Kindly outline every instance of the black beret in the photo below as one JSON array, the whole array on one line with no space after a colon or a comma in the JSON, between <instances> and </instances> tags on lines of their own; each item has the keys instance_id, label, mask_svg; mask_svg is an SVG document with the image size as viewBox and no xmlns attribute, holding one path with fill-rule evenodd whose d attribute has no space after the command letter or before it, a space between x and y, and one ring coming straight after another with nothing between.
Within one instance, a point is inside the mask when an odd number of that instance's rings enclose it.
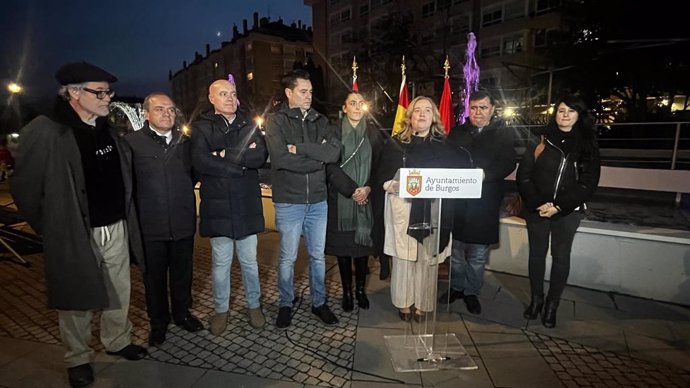
<instances>
[{"instance_id":1,"label":"black beret","mask_svg":"<svg viewBox=\"0 0 690 388\"><path fill-rule=\"evenodd\" d=\"M112 83L117 81L117 77L102 69L86 62L80 62L78 63L71 63L63 65L56 73L55 76L57 80L61 85L76 84L87 82L107 82Z\"/></svg>"}]
</instances>

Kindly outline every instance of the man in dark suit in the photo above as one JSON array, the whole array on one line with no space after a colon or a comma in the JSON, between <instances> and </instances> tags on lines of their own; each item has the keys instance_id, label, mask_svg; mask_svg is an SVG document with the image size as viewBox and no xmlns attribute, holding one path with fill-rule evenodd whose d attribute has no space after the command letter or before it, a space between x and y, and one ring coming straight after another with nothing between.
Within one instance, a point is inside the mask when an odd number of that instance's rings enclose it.
<instances>
[{"instance_id":1,"label":"man in dark suit","mask_svg":"<svg viewBox=\"0 0 690 388\"><path fill-rule=\"evenodd\" d=\"M144 274L147 308L151 329L148 343L153 346L160 345L165 341L167 328L172 316L174 323L187 331L194 332L203 329L203 324L189 312L192 302L191 288L192 284L193 252L196 217L194 183L192 175L190 145L189 138L175 129L176 107L172 100L164 93L153 93L146 97L143 105L146 121L143 128L126 136L126 140L132 149L135 178L135 195L144 243L146 269Z\"/></svg>"}]
</instances>

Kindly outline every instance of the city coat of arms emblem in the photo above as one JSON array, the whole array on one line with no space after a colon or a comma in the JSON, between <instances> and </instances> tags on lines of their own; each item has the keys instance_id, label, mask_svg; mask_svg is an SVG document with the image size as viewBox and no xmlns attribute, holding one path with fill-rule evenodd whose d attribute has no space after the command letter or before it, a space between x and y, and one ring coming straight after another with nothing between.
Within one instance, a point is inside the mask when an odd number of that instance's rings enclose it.
<instances>
[{"instance_id":1,"label":"city coat of arms emblem","mask_svg":"<svg viewBox=\"0 0 690 388\"><path fill-rule=\"evenodd\" d=\"M421 174L418 170L411 170L407 176L406 190L410 195L415 196L419 194L422 190L422 184L423 178Z\"/></svg>"}]
</instances>

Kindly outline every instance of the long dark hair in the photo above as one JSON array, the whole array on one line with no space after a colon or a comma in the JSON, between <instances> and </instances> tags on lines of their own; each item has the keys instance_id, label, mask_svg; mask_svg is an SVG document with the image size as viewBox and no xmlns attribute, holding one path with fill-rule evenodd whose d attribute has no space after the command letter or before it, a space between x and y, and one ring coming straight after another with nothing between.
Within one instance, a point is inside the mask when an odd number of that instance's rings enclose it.
<instances>
[{"instance_id":1,"label":"long dark hair","mask_svg":"<svg viewBox=\"0 0 690 388\"><path fill-rule=\"evenodd\" d=\"M582 99L576 95L566 94L559 99L554 106L554 111L550 120L549 126L549 130L559 131L558 126L556 123L556 116L561 102L578 113L578 118L572 129L577 139L575 151L584 156L591 156L597 147L596 136L596 130L595 121L593 116Z\"/></svg>"}]
</instances>

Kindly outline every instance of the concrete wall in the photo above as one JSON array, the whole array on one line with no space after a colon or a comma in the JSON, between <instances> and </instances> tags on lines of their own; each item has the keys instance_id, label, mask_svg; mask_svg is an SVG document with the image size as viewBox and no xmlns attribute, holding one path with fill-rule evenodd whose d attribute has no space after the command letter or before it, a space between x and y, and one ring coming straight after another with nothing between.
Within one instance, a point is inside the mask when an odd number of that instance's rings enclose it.
<instances>
[{"instance_id":1,"label":"concrete wall","mask_svg":"<svg viewBox=\"0 0 690 388\"><path fill-rule=\"evenodd\" d=\"M684 231L630 226L587 221L583 221L575 236L571 258L571 270L568 284L604 291L609 291L668 302L690 305L690 232ZM501 243L492 251L488 267L493 270L527 276L528 246L526 228L522 219L514 217L502 219L500 232ZM547 256L546 280L549 278L551 258Z\"/></svg>"}]
</instances>

